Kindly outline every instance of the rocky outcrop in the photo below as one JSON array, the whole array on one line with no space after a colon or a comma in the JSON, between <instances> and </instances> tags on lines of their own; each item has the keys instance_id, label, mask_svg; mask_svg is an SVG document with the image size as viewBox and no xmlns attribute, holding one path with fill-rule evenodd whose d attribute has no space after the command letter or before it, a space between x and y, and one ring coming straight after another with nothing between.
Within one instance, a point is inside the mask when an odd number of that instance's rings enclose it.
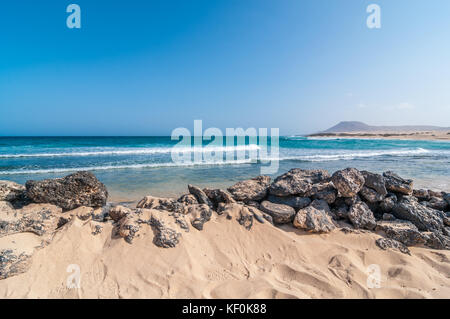
<instances>
[{"instance_id":1,"label":"rocky outcrop","mask_svg":"<svg viewBox=\"0 0 450 319\"><path fill-rule=\"evenodd\" d=\"M329 181L330 177L329 173L325 170L311 170L297 169L293 169L288 172L276 178L270 187L269 191L271 195L280 196L289 196L293 195L304 196L311 190L313 185L316 184Z\"/></svg>"},{"instance_id":2,"label":"rocky outcrop","mask_svg":"<svg viewBox=\"0 0 450 319\"><path fill-rule=\"evenodd\" d=\"M307 207L299 210L296 215L293 222L294 227L306 230L315 233L326 233L331 231L335 229L336 227L333 222L331 216L331 212L329 207L326 201L320 200L315 200Z\"/></svg>"},{"instance_id":3,"label":"rocky outcrop","mask_svg":"<svg viewBox=\"0 0 450 319\"><path fill-rule=\"evenodd\" d=\"M383 195L382 195L375 190L366 186L363 186L359 193L364 200L370 203L377 203L383 201L385 196Z\"/></svg>"},{"instance_id":4,"label":"rocky outcrop","mask_svg":"<svg viewBox=\"0 0 450 319\"><path fill-rule=\"evenodd\" d=\"M442 250L446 249L450 249L450 237L444 235L438 232L429 232L424 234L426 237L426 241L425 245L433 249Z\"/></svg>"},{"instance_id":5,"label":"rocky outcrop","mask_svg":"<svg viewBox=\"0 0 450 319\"><path fill-rule=\"evenodd\" d=\"M198 204L197 198L194 195L190 194L184 194L177 200L178 202L184 205L189 205Z\"/></svg>"},{"instance_id":6,"label":"rocky outcrop","mask_svg":"<svg viewBox=\"0 0 450 319\"><path fill-rule=\"evenodd\" d=\"M382 212L387 213L393 212L392 211L395 206L397 202L397 197L396 195L391 193L387 195L380 204L380 208Z\"/></svg>"},{"instance_id":7,"label":"rocky outcrop","mask_svg":"<svg viewBox=\"0 0 450 319\"><path fill-rule=\"evenodd\" d=\"M160 211L151 211L149 223L154 229L155 236L153 241L156 246L163 248L173 248L178 244L181 237L181 232L177 231L177 226L176 221L170 219L170 217L167 213Z\"/></svg>"},{"instance_id":8,"label":"rocky outcrop","mask_svg":"<svg viewBox=\"0 0 450 319\"><path fill-rule=\"evenodd\" d=\"M90 172L78 172L71 175L58 179L51 179L40 181L28 181L26 184L26 195L33 203L48 203L53 204L67 210L72 210L80 206L95 207L101 207L105 205L107 200L108 194L106 187Z\"/></svg>"},{"instance_id":9,"label":"rocky outcrop","mask_svg":"<svg viewBox=\"0 0 450 319\"><path fill-rule=\"evenodd\" d=\"M421 204L427 207L437 210L443 211L447 210L448 205L446 200L442 199L444 198L436 197L432 197L428 200L430 201L425 201L421 202Z\"/></svg>"},{"instance_id":10,"label":"rocky outcrop","mask_svg":"<svg viewBox=\"0 0 450 319\"><path fill-rule=\"evenodd\" d=\"M365 182L363 175L355 168L349 168L337 171L332 175L331 180L338 191L338 196L343 197L348 197L350 198L356 196L363 186Z\"/></svg>"},{"instance_id":11,"label":"rocky outcrop","mask_svg":"<svg viewBox=\"0 0 450 319\"><path fill-rule=\"evenodd\" d=\"M241 181L232 186L228 188L228 190L236 201L244 201L242 202L251 201L260 201L264 199L267 195L270 184L271 179L267 176L259 176L252 179Z\"/></svg>"},{"instance_id":12,"label":"rocky outcrop","mask_svg":"<svg viewBox=\"0 0 450 319\"><path fill-rule=\"evenodd\" d=\"M139 215L135 214L136 213L131 213L119 220L118 229L118 234L119 236L124 238L127 243L131 244L140 229Z\"/></svg>"},{"instance_id":13,"label":"rocky outcrop","mask_svg":"<svg viewBox=\"0 0 450 319\"><path fill-rule=\"evenodd\" d=\"M413 181L408 179L408 180L402 178L398 175L393 172L389 171L383 173L385 180L386 189L391 192L403 194L407 195L411 195L413 192Z\"/></svg>"},{"instance_id":14,"label":"rocky outcrop","mask_svg":"<svg viewBox=\"0 0 450 319\"><path fill-rule=\"evenodd\" d=\"M417 189L419 190L414 189L413 192L413 196L417 198L417 199L421 201L425 201L430 199L430 196L428 190L422 189Z\"/></svg>"},{"instance_id":15,"label":"rocky outcrop","mask_svg":"<svg viewBox=\"0 0 450 319\"><path fill-rule=\"evenodd\" d=\"M380 238L376 240L376 245L380 248L384 250L388 250L389 249L401 252L402 253L410 255L410 250L404 245L396 240L384 238Z\"/></svg>"},{"instance_id":16,"label":"rocky outcrop","mask_svg":"<svg viewBox=\"0 0 450 319\"><path fill-rule=\"evenodd\" d=\"M244 205L236 203L222 203L219 208L218 214L225 215L227 219L235 220L246 229L249 230L253 227L253 221L256 220L260 223L265 223L264 213L260 211L254 207Z\"/></svg>"},{"instance_id":17,"label":"rocky outcrop","mask_svg":"<svg viewBox=\"0 0 450 319\"><path fill-rule=\"evenodd\" d=\"M264 212L268 214L273 218L273 222L276 224L282 224L291 223L293 220L294 216L296 212L295 212L294 208L291 207L287 205L280 204L276 204L268 201L263 201L260 206L260 209Z\"/></svg>"},{"instance_id":18,"label":"rocky outcrop","mask_svg":"<svg viewBox=\"0 0 450 319\"><path fill-rule=\"evenodd\" d=\"M357 202L351 206L348 215L349 219L354 226L356 228L372 230L376 228L376 221L372 211L369 208L366 203L362 202Z\"/></svg>"},{"instance_id":19,"label":"rocky outcrop","mask_svg":"<svg viewBox=\"0 0 450 319\"><path fill-rule=\"evenodd\" d=\"M443 227L443 221L440 212L422 205L417 201L417 199L411 196L403 196L399 201L393 208L393 214L396 218L411 221L419 230L424 231L441 231Z\"/></svg>"},{"instance_id":20,"label":"rocky outcrop","mask_svg":"<svg viewBox=\"0 0 450 319\"><path fill-rule=\"evenodd\" d=\"M411 246L423 244L426 242L426 238L418 229L415 225L410 222L406 221L381 221L377 223L376 230L384 233L387 238L393 239L407 246Z\"/></svg>"},{"instance_id":21,"label":"rocky outcrop","mask_svg":"<svg viewBox=\"0 0 450 319\"><path fill-rule=\"evenodd\" d=\"M26 272L30 268L32 261L32 253L27 252L20 249L0 249L0 280L17 275Z\"/></svg>"}]
</instances>

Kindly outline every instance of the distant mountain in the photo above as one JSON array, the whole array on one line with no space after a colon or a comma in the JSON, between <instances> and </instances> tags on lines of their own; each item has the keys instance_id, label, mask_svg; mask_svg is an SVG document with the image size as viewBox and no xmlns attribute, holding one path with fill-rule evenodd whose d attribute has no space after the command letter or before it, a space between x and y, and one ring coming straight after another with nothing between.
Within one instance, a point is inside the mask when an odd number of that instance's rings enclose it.
<instances>
[{"instance_id":1,"label":"distant mountain","mask_svg":"<svg viewBox=\"0 0 450 319\"><path fill-rule=\"evenodd\" d=\"M363 132L404 132L431 131L450 130L450 127L426 126L371 126L366 124L362 122L354 121L342 121L336 125L320 133L324 133Z\"/></svg>"}]
</instances>

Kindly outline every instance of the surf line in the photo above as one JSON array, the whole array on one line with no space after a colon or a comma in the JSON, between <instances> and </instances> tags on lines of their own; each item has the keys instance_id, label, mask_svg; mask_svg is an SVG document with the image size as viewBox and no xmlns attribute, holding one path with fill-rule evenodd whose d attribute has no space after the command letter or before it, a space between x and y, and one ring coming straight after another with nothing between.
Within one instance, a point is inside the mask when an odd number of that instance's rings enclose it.
<instances>
[{"instance_id":1,"label":"surf line","mask_svg":"<svg viewBox=\"0 0 450 319\"><path fill-rule=\"evenodd\" d=\"M210 317L213 317L216 310L217 306L200 306L192 305L192 303L189 303L189 305L183 306L182 314L209 314Z\"/></svg>"}]
</instances>

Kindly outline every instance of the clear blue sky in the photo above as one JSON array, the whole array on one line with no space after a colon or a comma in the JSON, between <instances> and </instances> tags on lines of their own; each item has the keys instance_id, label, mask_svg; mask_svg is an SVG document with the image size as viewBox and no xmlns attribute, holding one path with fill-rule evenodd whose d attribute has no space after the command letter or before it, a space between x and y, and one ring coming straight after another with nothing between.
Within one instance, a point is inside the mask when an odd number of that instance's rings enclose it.
<instances>
[{"instance_id":1,"label":"clear blue sky","mask_svg":"<svg viewBox=\"0 0 450 319\"><path fill-rule=\"evenodd\" d=\"M194 119L202 119L205 127L279 127L282 134L299 134L325 129L342 120L359 120L375 125L392 125L423 124L450 126L450 0L371 0L184 0L130 0L126 1L96 0L18 0L2 2L0 6L0 135L169 135L173 129L180 126L192 128ZM372 3L380 4L382 11L382 29L375 30L366 28L366 6ZM66 27L66 6L71 3L79 4L82 11L82 28L74 31Z\"/></svg>"}]
</instances>

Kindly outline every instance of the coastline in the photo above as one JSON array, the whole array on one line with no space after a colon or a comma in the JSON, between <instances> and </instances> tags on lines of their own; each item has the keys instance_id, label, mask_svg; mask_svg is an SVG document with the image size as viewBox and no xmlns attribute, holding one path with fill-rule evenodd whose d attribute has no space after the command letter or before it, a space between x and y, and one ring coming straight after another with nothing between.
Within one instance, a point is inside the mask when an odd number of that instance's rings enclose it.
<instances>
[{"instance_id":1,"label":"coastline","mask_svg":"<svg viewBox=\"0 0 450 319\"><path fill-rule=\"evenodd\" d=\"M328 133L319 133L307 135L306 137L319 138L336 138L359 139L378 140L376 139L385 140L400 140L423 141L450 141L450 131L441 131L419 132L393 132L387 131L385 132L350 132Z\"/></svg>"},{"instance_id":2,"label":"coastline","mask_svg":"<svg viewBox=\"0 0 450 319\"><path fill-rule=\"evenodd\" d=\"M379 174L353 169L338 170L332 174L324 170L292 169L276 178L262 176L240 181L225 189L205 188L188 185L187 193L177 198L147 196L136 202L111 203L105 186L90 172L78 172L63 178L28 183L26 189L21 185L3 181L0 188L0 214L3 224L0 234L0 297L5 298L295 298L450 298L450 198L450 193L415 188L412 180L405 179L392 172ZM81 280L77 289L67 286L69 268L79 270ZM374 271L378 276L370 279Z\"/></svg>"}]
</instances>

